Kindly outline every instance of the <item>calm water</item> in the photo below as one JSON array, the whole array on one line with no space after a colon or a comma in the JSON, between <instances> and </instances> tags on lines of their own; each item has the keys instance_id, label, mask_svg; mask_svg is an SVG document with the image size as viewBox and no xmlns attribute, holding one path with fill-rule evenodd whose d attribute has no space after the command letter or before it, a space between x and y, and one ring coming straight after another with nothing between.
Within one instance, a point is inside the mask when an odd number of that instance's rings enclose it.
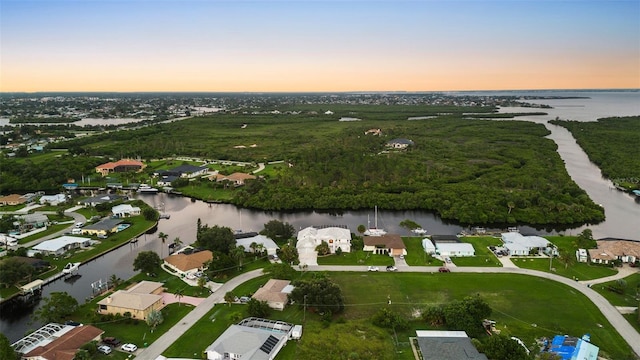
<instances>
[{"instance_id":1,"label":"calm water","mask_svg":"<svg viewBox=\"0 0 640 360\"><path fill-rule=\"evenodd\" d=\"M105 281L113 274L123 279L134 276L132 262L140 251L155 251L163 257L168 255L168 250L156 236L160 231L169 235L169 241L178 236L186 245L195 241L196 223L199 217L204 224L226 226L236 230L251 231L260 231L269 220L275 219L292 224L297 230L312 225L347 225L353 232L359 224L367 224L368 217L373 225L373 211L353 211L337 214L310 212L282 213L246 210L223 204L209 204L199 201L193 202L186 198L158 194L139 197L153 206L164 207L164 212L171 215L171 220L161 220L155 233L140 237L137 245L126 245L87 264L80 267L79 272L82 276L72 283L59 280L44 288L44 297L55 291L66 291L82 302L92 294L92 283L100 280ZM548 92L544 95L573 96L588 96L589 99L543 100L534 101L553 105L555 109L544 109L550 115L518 118L543 124L553 133L548 137L558 143L558 152L566 164L567 170L576 183L587 192L594 201L604 206L607 219L601 224L590 226L596 238L611 237L640 240L640 203L636 203L631 196L612 189L612 184L603 178L598 168L589 162L584 152L578 147L570 133L565 129L546 123L553 118L594 121L599 117L640 115L640 92ZM378 225L393 233L408 234L407 230L398 226L403 219L413 219L432 234L455 234L463 230L460 226L444 222L430 213L413 211L403 212L391 212L379 211ZM28 330L37 328L42 324L30 322L31 308L21 313L1 313L0 330L13 342L22 337ZM533 111L529 108L502 108L501 112ZM527 227L520 227L522 233L546 233ZM579 228L565 231L569 234L576 234L583 229Z\"/></svg>"}]
</instances>

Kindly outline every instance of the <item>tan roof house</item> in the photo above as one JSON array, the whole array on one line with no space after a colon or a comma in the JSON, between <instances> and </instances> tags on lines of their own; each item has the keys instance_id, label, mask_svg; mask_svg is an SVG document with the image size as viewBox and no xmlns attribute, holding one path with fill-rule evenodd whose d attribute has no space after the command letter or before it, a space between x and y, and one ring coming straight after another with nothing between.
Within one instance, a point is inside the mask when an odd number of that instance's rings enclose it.
<instances>
[{"instance_id":1,"label":"tan roof house","mask_svg":"<svg viewBox=\"0 0 640 360\"><path fill-rule=\"evenodd\" d=\"M244 185L245 181L248 180L256 179L256 176L250 174L237 172L230 175L216 174L211 176L210 179L219 182L225 181L226 180L234 183L234 185L239 186Z\"/></svg>"},{"instance_id":2,"label":"tan roof house","mask_svg":"<svg viewBox=\"0 0 640 360\"><path fill-rule=\"evenodd\" d=\"M185 273L196 272L204 269L207 263L213 259L213 254L209 249L189 254L180 253L168 256L164 260L164 264L169 267L180 273Z\"/></svg>"},{"instance_id":3,"label":"tan roof house","mask_svg":"<svg viewBox=\"0 0 640 360\"><path fill-rule=\"evenodd\" d=\"M270 279L267 283L255 292L252 298L261 301L266 301L270 308L282 311L288 302L288 296L293 289L293 287L288 280Z\"/></svg>"},{"instance_id":4,"label":"tan roof house","mask_svg":"<svg viewBox=\"0 0 640 360\"><path fill-rule=\"evenodd\" d=\"M612 261L619 260L626 263L628 262L633 263L640 259L640 242L629 240L607 239L597 240L597 249L590 249L588 250L591 262L596 263L607 264Z\"/></svg>"},{"instance_id":5,"label":"tan roof house","mask_svg":"<svg viewBox=\"0 0 640 360\"><path fill-rule=\"evenodd\" d=\"M164 291L163 284L158 282L143 281L126 290L119 290L103 299L98 302L98 313L103 314L123 314L127 312L131 313L132 318L137 319L145 320L148 314L153 310L160 310L164 305L161 293Z\"/></svg>"},{"instance_id":6,"label":"tan roof house","mask_svg":"<svg viewBox=\"0 0 640 360\"><path fill-rule=\"evenodd\" d=\"M104 331L91 325L77 326L63 335L49 342L42 346L37 347L25 354L20 358L27 360L73 360L76 352L85 344L94 341L99 341Z\"/></svg>"},{"instance_id":7,"label":"tan roof house","mask_svg":"<svg viewBox=\"0 0 640 360\"><path fill-rule=\"evenodd\" d=\"M130 159L122 159L116 162L110 162L100 165L95 168L97 173L100 173L103 177L111 173L120 172L136 171L140 171L147 166L142 162Z\"/></svg>"},{"instance_id":8,"label":"tan roof house","mask_svg":"<svg viewBox=\"0 0 640 360\"><path fill-rule=\"evenodd\" d=\"M372 252L376 254L380 254L392 256L407 255L406 248L400 236L396 234L386 234L381 236L364 236L363 240L364 244L363 250Z\"/></svg>"},{"instance_id":9,"label":"tan roof house","mask_svg":"<svg viewBox=\"0 0 640 360\"><path fill-rule=\"evenodd\" d=\"M25 203L27 200L27 198L21 195L17 194L13 194L9 195L0 197L0 205L19 205Z\"/></svg>"}]
</instances>

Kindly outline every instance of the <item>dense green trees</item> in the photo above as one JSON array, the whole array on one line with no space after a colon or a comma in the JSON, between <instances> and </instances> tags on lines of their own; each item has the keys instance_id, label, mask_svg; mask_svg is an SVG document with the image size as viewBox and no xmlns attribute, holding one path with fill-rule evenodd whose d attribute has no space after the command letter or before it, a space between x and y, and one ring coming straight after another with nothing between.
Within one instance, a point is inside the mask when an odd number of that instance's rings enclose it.
<instances>
[{"instance_id":1,"label":"dense green trees","mask_svg":"<svg viewBox=\"0 0 640 360\"><path fill-rule=\"evenodd\" d=\"M456 300L444 305L428 308L423 313L422 318L430 324L434 326L438 326L443 325L452 330L463 330L471 337L477 337L483 333L482 320L488 318L491 314L492 310L484 300L478 296L469 296L461 300Z\"/></svg>"},{"instance_id":2,"label":"dense green trees","mask_svg":"<svg viewBox=\"0 0 640 360\"><path fill-rule=\"evenodd\" d=\"M15 360L20 359L20 355L11 347L11 344L8 339L4 334L0 333L0 359L13 360Z\"/></svg>"},{"instance_id":3,"label":"dense green trees","mask_svg":"<svg viewBox=\"0 0 640 360\"><path fill-rule=\"evenodd\" d=\"M66 292L52 292L49 297L43 297L42 302L42 306L34 312L33 317L45 323L65 321L65 318L72 314L78 309L78 301Z\"/></svg>"},{"instance_id":4,"label":"dense green trees","mask_svg":"<svg viewBox=\"0 0 640 360\"><path fill-rule=\"evenodd\" d=\"M587 154L590 160L600 167L603 175L617 182L630 188L640 188L640 139L640 116L619 117L599 119L595 122L586 122L554 120L550 122L568 129L581 147Z\"/></svg>"},{"instance_id":5,"label":"dense green trees","mask_svg":"<svg viewBox=\"0 0 640 360\"><path fill-rule=\"evenodd\" d=\"M274 219L269 221L268 223L264 224L264 229L259 233L274 240L281 243L289 239L294 235L295 231L294 227L288 223L279 221Z\"/></svg>"},{"instance_id":6,"label":"dense green trees","mask_svg":"<svg viewBox=\"0 0 640 360\"><path fill-rule=\"evenodd\" d=\"M227 227L221 227L217 225L210 227L208 225L198 226L196 245L212 251L214 253L221 253L227 255L236 247L236 241L232 230Z\"/></svg>"},{"instance_id":7,"label":"dense green trees","mask_svg":"<svg viewBox=\"0 0 640 360\"><path fill-rule=\"evenodd\" d=\"M155 274L159 268L162 262L158 254L152 251L141 251L134 260L134 271L140 271L144 273L151 274Z\"/></svg>"},{"instance_id":8,"label":"dense green trees","mask_svg":"<svg viewBox=\"0 0 640 360\"><path fill-rule=\"evenodd\" d=\"M334 314L344 311L344 299L340 287L332 281L327 275L317 274L311 279L297 280L292 283L295 287L290 295L290 299L303 306L305 303L308 309L313 309L318 312L330 312Z\"/></svg>"},{"instance_id":9,"label":"dense green trees","mask_svg":"<svg viewBox=\"0 0 640 360\"><path fill-rule=\"evenodd\" d=\"M247 304L247 312L248 316L263 318L265 318L269 316L271 312L271 309L266 301L261 301L251 298Z\"/></svg>"},{"instance_id":10,"label":"dense green trees","mask_svg":"<svg viewBox=\"0 0 640 360\"><path fill-rule=\"evenodd\" d=\"M483 342L480 350L486 355L488 359L495 360L526 360L530 358L525 349L516 341L504 335L497 334L489 337Z\"/></svg>"},{"instance_id":11,"label":"dense green trees","mask_svg":"<svg viewBox=\"0 0 640 360\"><path fill-rule=\"evenodd\" d=\"M22 280L27 278L35 272L35 269L30 265L24 262L18 260L14 258L7 258L7 259L0 261L0 284L1 284L8 288L17 284Z\"/></svg>"}]
</instances>

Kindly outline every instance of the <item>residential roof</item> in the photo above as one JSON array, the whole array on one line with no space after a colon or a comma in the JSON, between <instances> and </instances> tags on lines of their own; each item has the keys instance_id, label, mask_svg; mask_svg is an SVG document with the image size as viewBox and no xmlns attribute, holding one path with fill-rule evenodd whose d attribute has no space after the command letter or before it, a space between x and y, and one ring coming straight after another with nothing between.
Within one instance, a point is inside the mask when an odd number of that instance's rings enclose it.
<instances>
[{"instance_id":1,"label":"residential roof","mask_svg":"<svg viewBox=\"0 0 640 360\"><path fill-rule=\"evenodd\" d=\"M91 240L89 238L70 236L62 236L55 239L44 241L40 243L33 247L34 250L43 251L54 251L54 252L71 244L84 243Z\"/></svg>"},{"instance_id":2,"label":"residential roof","mask_svg":"<svg viewBox=\"0 0 640 360\"><path fill-rule=\"evenodd\" d=\"M470 339L464 331L444 331L416 330L417 339L419 347L424 359L453 360L487 360L486 356L478 351L472 344Z\"/></svg>"},{"instance_id":3,"label":"residential roof","mask_svg":"<svg viewBox=\"0 0 640 360\"><path fill-rule=\"evenodd\" d=\"M630 256L640 258L640 242L636 241L628 240L596 240L597 246L597 252L607 254L613 257ZM592 251L596 249L590 249L589 252L591 255Z\"/></svg>"},{"instance_id":4,"label":"residential roof","mask_svg":"<svg viewBox=\"0 0 640 360\"><path fill-rule=\"evenodd\" d=\"M13 202L25 202L26 200L26 198L21 195L17 194L11 194L9 195L0 197L0 202L8 202L6 203Z\"/></svg>"},{"instance_id":5,"label":"residential roof","mask_svg":"<svg viewBox=\"0 0 640 360\"><path fill-rule=\"evenodd\" d=\"M236 238L236 246L244 246L245 250L249 250L251 243L263 244L265 249L279 249L279 246L271 239L263 235L256 235L256 236L244 238Z\"/></svg>"},{"instance_id":6,"label":"residential roof","mask_svg":"<svg viewBox=\"0 0 640 360\"><path fill-rule=\"evenodd\" d=\"M249 174L245 173L235 172L230 175L226 176L227 179L233 181L242 181L252 179L256 179L256 176L254 175Z\"/></svg>"},{"instance_id":7,"label":"residential roof","mask_svg":"<svg viewBox=\"0 0 640 360\"><path fill-rule=\"evenodd\" d=\"M179 174L186 173L193 173L198 172L204 170L208 170L208 166L197 166L188 164L184 164L169 170L168 172L173 173L181 173Z\"/></svg>"},{"instance_id":8,"label":"residential roof","mask_svg":"<svg viewBox=\"0 0 640 360\"><path fill-rule=\"evenodd\" d=\"M426 250L428 250L432 249L435 250L435 246L433 244L430 239L426 238L425 237L422 241L422 245L426 252Z\"/></svg>"},{"instance_id":9,"label":"residential roof","mask_svg":"<svg viewBox=\"0 0 640 360\"><path fill-rule=\"evenodd\" d=\"M32 214L27 214L22 216L23 220L24 219L25 223L31 224L36 223L45 223L49 221L48 216L42 213L34 213Z\"/></svg>"},{"instance_id":10,"label":"residential roof","mask_svg":"<svg viewBox=\"0 0 640 360\"><path fill-rule=\"evenodd\" d=\"M319 239L320 241L334 239L332 240L341 239L351 239L351 233L348 229L340 227L327 227L318 229L314 227L307 227L307 228L300 230L297 235L297 239L300 240L304 238L311 237L315 239Z\"/></svg>"},{"instance_id":11,"label":"residential roof","mask_svg":"<svg viewBox=\"0 0 640 360\"><path fill-rule=\"evenodd\" d=\"M463 252L467 253L469 252L474 253L475 251L473 245L469 243L437 243L436 245L436 249L440 252Z\"/></svg>"},{"instance_id":12,"label":"residential roof","mask_svg":"<svg viewBox=\"0 0 640 360\"><path fill-rule=\"evenodd\" d=\"M456 235L431 235L431 239L434 243L453 242L461 242L460 238Z\"/></svg>"},{"instance_id":13,"label":"residential roof","mask_svg":"<svg viewBox=\"0 0 640 360\"><path fill-rule=\"evenodd\" d=\"M113 214L122 213L130 213L136 211L140 211L140 207L133 207L132 205L128 204L122 204L112 207L112 212Z\"/></svg>"},{"instance_id":14,"label":"residential roof","mask_svg":"<svg viewBox=\"0 0 640 360\"><path fill-rule=\"evenodd\" d=\"M119 166L137 166L142 167L146 166L142 162L130 159L122 159L115 162L110 162L97 166L96 169L113 169Z\"/></svg>"},{"instance_id":15,"label":"residential roof","mask_svg":"<svg viewBox=\"0 0 640 360\"><path fill-rule=\"evenodd\" d=\"M159 300L162 299L162 295L143 293L131 292L124 290L119 290L101 300L96 304L100 305L104 305L142 311L148 308L154 304Z\"/></svg>"},{"instance_id":16,"label":"residential roof","mask_svg":"<svg viewBox=\"0 0 640 360\"><path fill-rule=\"evenodd\" d=\"M405 249L405 246L402 240L400 235L394 234L386 234L381 236L364 236L363 241L364 241L364 245L369 246L384 246L389 249Z\"/></svg>"},{"instance_id":17,"label":"residential roof","mask_svg":"<svg viewBox=\"0 0 640 360\"><path fill-rule=\"evenodd\" d=\"M286 303L288 300L288 293L283 291L291 282L287 280L270 279L267 283L257 290L252 297L257 300L261 301Z\"/></svg>"},{"instance_id":18,"label":"residential roof","mask_svg":"<svg viewBox=\"0 0 640 360\"><path fill-rule=\"evenodd\" d=\"M238 324L232 325L211 344L205 351L220 354L226 353L239 355L244 360L265 360L274 358L280 348L274 345L287 341L288 335L293 325L281 322L277 322L261 319L250 318L244 320ZM273 346L265 346L265 344L273 344Z\"/></svg>"},{"instance_id":19,"label":"residential roof","mask_svg":"<svg viewBox=\"0 0 640 360\"><path fill-rule=\"evenodd\" d=\"M126 198L125 196L112 194L102 194L104 195L100 195L84 199L79 202L85 204L98 203L104 203Z\"/></svg>"},{"instance_id":20,"label":"residential roof","mask_svg":"<svg viewBox=\"0 0 640 360\"><path fill-rule=\"evenodd\" d=\"M502 241L506 244L509 243L518 244L522 246L529 248L544 248L549 246L550 242L546 239L542 237L538 236L524 236L518 232L508 232L501 234Z\"/></svg>"},{"instance_id":21,"label":"residential roof","mask_svg":"<svg viewBox=\"0 0 640 360\"><path fill-rule=\"evenodd\" d=\"M43 346L39 346L25 354L24 357L39 357L43 359L58 360L72 360L74 357L78 349L85 344L97 338L104 333L104 331L91 325L81 325L83 326L78 326L52 341Z\"/></svg>"},{"instance_id":22,"label":"residential roof","mask_svg":"<svg viewBox=\"0 0 640 360\"><path fill-rule=\"evenodd\" d=\"M163 283L158 282L148 281L144 280L146 281L141 281L133 286L129 288L125 291L127 291L130 293L135 293L148 294L152 293L163 286Z\"/></svg>"},{"instance_id":23,"label":"residential roof","mask_svg":"<svg viewBox=\"0 0 640 360\"><path fill-rule=\"evenodd\" d=\"M189 254L180 253L168 256L163 260L181 271L185 272L191 270L197 269L203 267L205 263L213 259L213 254L209 249Z\"/></svg>"},{"instance_id":24,"label":"residential roof","mask_svg":"<svg viewBox=\"0 0 640 360\"><path fill-rule=\"evenodd\" d=\"M414 143L413 141L405 138L397 138L389 141L387 144L400 144L413 145Z\"/></svg>"},{"instance_id":25,"label":"residential roof","mask_svg":"<svg viewBox=\"0 0 640 360\"><path fill-rule=\"evenodd\" d=\"M111 218L107 218L102 220L97 223L85 226L82 230L100 230L107 231L112 229L122 222L122 220L118 219Z\"/></svg>"}]
</instances>

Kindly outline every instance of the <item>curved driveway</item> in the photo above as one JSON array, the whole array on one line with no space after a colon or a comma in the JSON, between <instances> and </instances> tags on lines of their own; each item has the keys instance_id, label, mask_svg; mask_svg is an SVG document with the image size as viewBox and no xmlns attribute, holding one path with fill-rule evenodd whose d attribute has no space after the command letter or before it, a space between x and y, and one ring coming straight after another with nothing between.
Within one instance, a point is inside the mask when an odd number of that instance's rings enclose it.
<instances>
[{"instance_id":1,"label":"curved driveway","mask_svg":"<svg viewBox=\"0 0 640 360\"><path fill-rule=\"evenodd\" d=\"M451 268L451 272L479 273L510 273L534 276L560 282L577 290L589 298L599 309L611 324L625 340L636 354L640 357L640 335L627 321L614 306L609 303L605 298L584 284L553 274L529 269L500 267L458 267ZM139 350L136 359L148 360L165 359L161 355L166 349L189 329L197 321L204 316L217 303L223 303L225 294L244 282L262 275L262 269L258 269L240 275L232 279L207 298L198 306L147 348ZM308 266L307 271L343 271L366 272L367 266ZM399 272L438 272L438 267L408 266L398 267Z\"/></svg>"}]
</instances>

